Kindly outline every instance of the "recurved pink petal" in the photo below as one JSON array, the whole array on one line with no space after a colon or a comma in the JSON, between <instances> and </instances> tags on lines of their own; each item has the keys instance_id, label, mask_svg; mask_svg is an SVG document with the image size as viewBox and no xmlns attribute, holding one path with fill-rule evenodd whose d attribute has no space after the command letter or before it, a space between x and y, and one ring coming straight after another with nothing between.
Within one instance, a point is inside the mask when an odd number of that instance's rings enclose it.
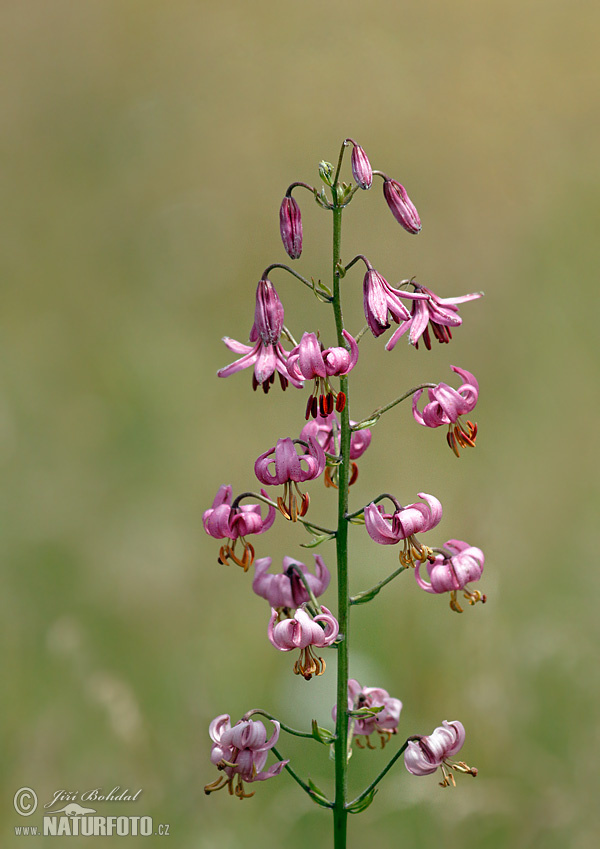
<instances>
[{"instance_id":1,"label":"recurved pink petal","mask_svg":"<svg viewBox=\"0 0 600 849\"><path fill-rule=\"evenodd\" d=\"M327 373L320 344L315 333L311 333L305 332L298 347L298 359L296 368L305 379L312 379L316 377L325 377Z\"/></svg>"},{"instance_id":2,"label":"recurved pink petal","mask_svg":"<svg viewBox=\"0 0 600 849\"><path fill-rule=\"evenodd\" d=\"M256 347L255 345L249 345L239 342L235 340L230 337L223 337L222 340L225 344L227 348L235 353L244 355L250 353L254 351Z\"/></svg>"},{"instance_id":3,"label":"recurved pink petal","mask_svg":"<svg viewBox=\"0 0 600 849\"><path fill-rule=\"evenodd\" d=\"M287 760L280 761L270 766L268 770L260 772L253 777L252 781L262 781L275 776L279 775L281 772L289 762L289 759L285 759Z\"/></svg>"},{"instance_id":4,"label":"recurved pink petal","mask_svg":"<svg viewBox=\"0 0 600 849\"><path fill-rule=\"evenodd\" d=\"M273 345L262 345L259 349L256 359L254 370L256 380L260 385L273 374L276 368L276 353Z\"/></svg>"},{"instance_id":5,"label":"recurved pink petal","mask_svg":"<svg viewBox=\"0 0 600 849\"><path fill-rule=\"evenodd\" d=\"M217 376L224 378L251 366L255 363L261 349L261 343L257 342L255 346L248 351L243 357L218 371ZM227 346L233 349L231 345Z\"/></svg>"},{"instance_id":6,"label":"recurved pink petal","mask_svg":"<svg viewBox=\"0 0 600 849\"><path fill-rule=\"evenodd\" d=\"M216 508L208 511L204 514L203 521L203 525L206 532L214 538L221 539L232 537L233 530L231 522L231 509L228 505L224 504Z\"/></svg>"},{"instance_id":7,"label":"recurved pink petal","mask_svg":"<svg viewBox=\"0 0 600 849\"><path fill-rule=\"evenodd\" d=\"M209 726L209 734L214 743L220 743L223 734L230 729L230 716L226 714L218 716L212 720Z\"/></svg>"},{"instance_id":8,"label":"recurved pink petal","mask_svg":"<svg viewBox=\"0 0 600 849\"><path fill-rule=\"evenodd\" d=\"M312 622L314 629L314 623L322 622L325 626L324 630L318 626L313 631L313 639L311 644L319 647L323 647L331 645L337 637L339 632L339 624L329 609L322 605L321 607L322 613L316 616Z\"/></svg>"},{"instance_id":9,"label":"recurved pink petal","mask_svg":"<svg viewBox=\"0 0 600 849\"><path fill-rule=\"evenodd\" d=\"M365 527L370 537L376 542L383 545L389 545L396 544L401 538L392 530L392 526L389 520L392 517L383 513L383 508L373 503L364 508Z\"/></svg>"},{"instance_id":10,"label":"recurved pink petal","mask_svg":"<svg viewBox=\"0 0 600 849\"><path fill-rule=\"evenodd\" d=\"M441 763L428 754L427 750L424 751L420 744L423 741L417 741L411 740L408 743L404 756L404 760L406 768L411 774L420 776L434 773Z\"/></svg>"}]
</instances>

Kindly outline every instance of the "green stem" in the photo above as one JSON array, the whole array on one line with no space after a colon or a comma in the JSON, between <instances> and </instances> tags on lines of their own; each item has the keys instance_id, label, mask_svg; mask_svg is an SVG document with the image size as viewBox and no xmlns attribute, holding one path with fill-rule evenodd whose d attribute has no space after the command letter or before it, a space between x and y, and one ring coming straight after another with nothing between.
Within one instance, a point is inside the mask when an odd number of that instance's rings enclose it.
<instances>
[{"instance_id":1,"label":"green stem","mask_svg":"<svg viewBox=\"0 0 600 849\"><path fill-rule=\"evenodd\" d=\"M346 396L346 404L340 416L340 445L341 461L338 468L338 520L336 540L338 588L338 617L340 632L344 637L337 649L337 700L336 737L334 745L335 771L335 796L333 808L334 834L334 849L346 849L347 820L346 799L347 794L348 730L347 697L349 669L349 611L348 568L348 523L347 519L350 464L350 437L348 375L340 377L340 389ZM339 346L347 347L342 332L344 328L340 291L339 265L341 252L341 236L342 210L338 202L337 181L333 189L334 204L333 215L333 307Z\"/></svg>"}]
</instances>

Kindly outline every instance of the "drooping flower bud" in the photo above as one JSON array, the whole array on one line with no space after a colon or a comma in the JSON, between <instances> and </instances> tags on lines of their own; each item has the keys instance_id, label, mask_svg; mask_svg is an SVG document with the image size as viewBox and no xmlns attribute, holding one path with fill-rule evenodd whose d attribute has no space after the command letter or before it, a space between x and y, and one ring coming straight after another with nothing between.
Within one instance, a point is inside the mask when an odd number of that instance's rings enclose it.
<instances>
[{"instance_id":1,"label":"drooping flower bud","mask_svg":"<svg viewBox=\"0 0 600 849\"><path fill-rule=\"evenodd\" d=\"M352 143L353 147L351 158L351 164L353 176L356 182L361 189L366 190L370 188L372 184L373 176L372 169L368 158L363 148L356 143L353 139L347 139L347 141Z\"/></svg>"},{"instance_id":2,"label":"drooping flower bud","mask_svg":"<svg viewBox=\"0 0 600 849\"><path fill-rule=\"evenodd\" d=\"M392 213L396 219L406 231L412 234L416 234L420 232L421 228L421 222L417 211L414 205L410 199L404 187L396 181L388 178L384 180L383 186L383 190L386 201Z\"/></svg>"},{"instance_id":3,"label":"drooping flower bud","mask_svg":"<svg viewBox=\"0 0 600 849\"><path fill-rule=\"evenodd\" d=\"M280 231L283 244L286 251L292 260L300 257L302 250L302 239L303 233L300 209L296 201L291 195L286 194L282 202L280 209Z\"/></svg>"},{"instance_id":4,"label":"drooping flower bud","mask_svg":"<svg viewBox=\"0 0 600 849\"><path fill-rule=\"evenodd\" d=\"M277 292L268 278L262 278L258 284L256 294L254 323L250 333L250 341L255 342L260 339L264 345L274 345L278 343L283 328L284 316L284 309Z\"/></svg>"}]
</instances>

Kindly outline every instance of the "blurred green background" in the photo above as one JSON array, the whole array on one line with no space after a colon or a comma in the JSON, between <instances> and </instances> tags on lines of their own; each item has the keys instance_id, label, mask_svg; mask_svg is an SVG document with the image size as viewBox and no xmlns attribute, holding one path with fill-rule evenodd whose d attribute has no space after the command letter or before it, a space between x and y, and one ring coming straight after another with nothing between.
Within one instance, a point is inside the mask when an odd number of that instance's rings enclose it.
<instances>
[{"instance_id":1,"label":"blurred green background","mask_svg":"<svg viewBox=\"0 0 600 849\"><path fill-rule=\"evenodd\" d=\"M350 846L593 849L597 846L599 723L597 516L599 121L598 5L570 0L374 2L210 2L139 0L8 2L0 6L2 265L0 428L2 491L0 626L2 637L1 845L28 845L13 826L32 824L13 811L13 793L27 784L46 802L58 790L144 788L134 807L99 812L147 815L171 825L170 845L205 848L330 846L330 817L301 794L287 775L262 785L243 805L223 793L206 798L202 786L215 778L206 726L215 715L262 706L292 724L329 720L336 663L310 684L291 675L292 660L267 644L267 604L250 593L251 576L216 564L218 543L204 535L200 518L222 482L239 492L253 486L253 461L280 436L299 432L306 393L252 393L248 371L219 382L214 372L234 358L219 341L224 334L245 341L252 322L255 285L265 265L286 259L278 234L278 207L286 187L294 180L316 181L319 159L334 160L345 135L360 141L374 165L405 184L421 215L424 231L415 239L400 229L385 206L379 187L358 197L345 217L344 257L364 252L391 283L413 275L445 297L483 289L487 297L461 308L464 320L451 345L415 351L402 341L392 353L365 336L351 406L356 419L420 380L450 380L449 363L469 369L480 379L478 448L455 460L440 432L417 427L407 408L398 408L379 424L352 495L355 508L384 490L410 503L422 489L441 498L445 514L436 542L458 536L485 549L487 602L456 616L442 597L427 596L405 575L354 616L352 674L365 685L381 685L404 701L400 734L428 733L445 718L463 720L468 737L462 754L481 774L441 791L435 777L411 778L399 763L369 810L351 820ZM318 328L332 341L332 317L282 271L272 273L294 335ZM329 217L299 191L306 239L298 271L327 279L330 243ZM395 568L397 550L375 547L359 528L353 533L352 590L368 587ZM256 539L258 555L302 557L303 531L279 521L269 535ZM280 740L299 771L330 789L327 750ZM389 750L354 753L350 786L358 791L386 761ZM353 269L344 282L346 322L355 333L361 326L361 270ZM318 482L311 486L313 519L331 520L333 495ZM319 549L333 567L332 546Z\"/></svg>"}]
</instances>

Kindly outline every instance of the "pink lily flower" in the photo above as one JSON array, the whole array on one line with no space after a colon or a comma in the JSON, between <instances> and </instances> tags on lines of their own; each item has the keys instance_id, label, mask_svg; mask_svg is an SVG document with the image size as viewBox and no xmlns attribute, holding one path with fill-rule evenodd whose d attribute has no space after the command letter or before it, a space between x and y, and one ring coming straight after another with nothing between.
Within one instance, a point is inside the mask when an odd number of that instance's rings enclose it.
<instances>
[{"instance_id":1,"label":"pink lily flower","mask_svg":"<svg viewBox=\"0 0 600 849\"><path fill-rule=\"evenodd\" d=\"M334 412L326 417L308 421L300 433L300 440L308 441L308 437L314 437L325 451L332 454L337 454L334 435L334 429L340 432L340 424ZM371 429L365 428L358 431L352 431L351 436L350 458L354 460L362 456L369 446L372 438ZM356 424L351 419L350 425Z\"/></svg>"},{"instance_id":2,"label":"pink lily flower","mask_svg":"<svg viewBox=\"0 0 600 849\"><path fill-rule=\"evenodd\" d=\"M418 342L422 335L427 350L431 350L431 341L428 327L429 323L436 339L441 343L448 343L452 337L451 328L456 328L462 324L462 319L458 314L457 304L481 298L484 293L478 292L452 298L441 298L431 290L410 280L415 289L415 293L425 294L429 298L414 300L414 292L409 295L413 301L410 318L402 322L385 345L386 350L391 351L395 346L402 335L409 329L408 342L418 349ZM407 297L406 293L400 292L401 297Z\"/></svg>"},{"instance_id":3,"label":"pink lily flower","mask_svg":"<svg viewBox=\"0 0 600 849\"><path fill-rule=\"evenodd\" d=\"M343 335L350 346L349 350L341 346L324 349L315 333L304 333L299 345L295 346L290 353L287 362L288 375L297 381L314 379L314 389L307 404L306 420L312 415L316 419L318 414L323 418L333 412L334 400L337 412L343 411L346 398L343 392L336 393L331 386L329 377L347 375L354 367L358 359L358 346L352 335L343 329Z\"/></svg>"},{"instance_id":4,"label":"pink lily flower","mask_svg":"<svg viewBox=\"0 0 600 849\"><path fill-rule=\"evenodd\" d=\"M425 504L416 503L405 507L399 506L394 514L386 514L381 506L373 503L364 508L365 527L368 533L375 542L384 545L392 545L404 540L403 550L400 554L400 562L405 566L414 565L414 561L418 559L422 562L432 555L432 550L418 542L414 534L429 531L438 524L442 516L442 506L439 500L433 496L425 493L418 493L420 498L424 500Z\"/></svg>"},{"instance_id":5,"label":"pink lily flower","mask_svg":"<svg viewBox=\"0 0 600 849\"><path fill-rule=\"evenodd\" d=\"M474 447L477 433L477 425L467 420L465 429L460 420L460 416L473 410L478 400L479 385L475 377L470 372L451 365L452 370L462 378L463 384L457 391L445 383L440 383L434 388L428 389L429 403L425 405L422 414L419 410L417 405L423 391L422 388L414 393L412 402L413 416L418 423L427 427L434 428L448 424L447 442L456 455L459 456L459 447Z\"/></svg>"},{"instance_id":6,"label":"pink lily flower","mask_svg":"<svg viewBox=\"0 0 600 849\"><path fill-rule=\"evenodd\" d=\"M440 767L444 777L441 787L455 785L453 774L448 772L448 768L475 776L477 775L477 769L468 767L464 762L453 763L448 760L461 749L465 739L465 729L460 721L443 721L442 726L435 729L431 735L413 737L408 743L404 756L405 766L411 774L420 776L434 773Z\"/></svg>"},{"instance_id":7,"label":"pink lily flower","mask_svg":"<svg viewBox=\"0 0 600 849\"><path fill-rule=\"evenodd\" d=\"M410 320L410 315L407 309L399 297L408 297L417 300L426 300L427 296L422 293L406 293L392 288L382 275L374 269L368 261L364 260L367 266L367 270L363 282L363 297L364 311L367 323L373 335L377 337L384 333L390 326L389 315L394 322L403 326Z\"/></svg>"},{"instance_id":8,"label":"pink lily flower","mask_svg":"<svg viewBox=\"0 0 600 849\"><path fill-rule=\"evenodd\" d=\"M253 504L232 506L232 487L228 485L222 485L219 489L211 507L203 513L203 525L207 534L217 539L227 539L227 544L221 547L219 559L220 563L225 564L230 559L247 571L254 559L255 554L253 546L246 541L245 537L250 534L262 534L272 526L275 518L275 508L269 505L266 518L262 519L260 504ZM235 553L235 549L238 538L243 546L243 553L240 559ZM260 490L263 496L268 498L268 493L264 490Z\"/></svg>"},{"instance_id":9,"label":"pink lily flower","mask_svg":"<svg viewBox=\"0 0 600 849\"><path fill-rule=\"evenodd\" d=\"M275 372L278 371L281 387L285 390L290 381L296 388L301 388L303 384L290 376L287 370L288 353L282 346L279 341L283 327L284 315L284 308L274 287L270 280L263 278L258 283L256 294L255 319L250 334L250 341L254 345L246 345L227 337L222 338L228 348L238 354L242 354L241 358L216 372L219 377L227 377L248 367L254 366L252 384L255 391L260 384L264 392L268 392L275 379Z\"/></svg>"},{"instance_id":10,"label":"pink lily flower","mask_svg":"<svg viewBox=\"0 0 600 849\"><path fill-rule=\"evenodd\" d=\"M339 453L339 440L336 448L336 437L340 432L340 425L335 413L331 413L328 417L308 421L300 433L300 439L306 441L311 437L315 438L327 453L334 454ZM349 481L350 486L354 484L358 476L358 467L354 460L358 459L366 451L370 444L372 436L370 429L366 428L351 432L350 456L351 462L351 475ZM337 467L326 466L324 477L325 486L337 488ZM351 419L350 425L356 424Z\"/></svg>"},{"instance_id":11,"label":"pink lily flower","mask_svg":"<svg viewBox=\"0 0 600 849\"><path fill-rule=\"evenodd\" d=\"M469 582L479 580L482 574L485 560L483 552L478 548L460 540L452 539L444 543L445 553L437 553L434 559L427 560L427 569L430 583L423 579L420 574L420 562L415 565L415 577L418 585L427 592L437 594L449 592L451 596L450 607L460 613L462 609L457 600L457 593L462 590L465 597L471 606L480 601L485 604L486 596L479 591L470 591L467 586Z\"/></svg>"},{"instance_id":12,"label":"pink lily flower","mask_svg":"<svg viewBox=\"0 0 600 849\"><path fill-rule=\"evenodd\" d=\"M347 138L344 143L351 143L353 146L351 157L351 165L353 176L358 186L364 190L368 190L372 186L373 174L372 169L368 158L363 148L356 143L353 139Z\"/></svg>"},{"instance_id":13,"label":"pink lily flower","mask_svg":"<svg viewBox=\"0 0 600 849\"><path fill-rule=\"evenodd\" d=\"M297 483L317 478L323 471L326 461L325 453L316 439L309 437L307 449L303 447L304 453L298 456L294 444L300 441L289 438L278 439L276 446L258 456L254 467L256 476L260 482L266 485L284 485L284 496L277 499L278 508L284 517L295 522L299 516L305 516L309 503L308 494L300 492ZM301 505L299 510L297 500L292 488L292 483L301 500ZM272 462L274 466L274 472L269 472L269 467ZM306 468L302 468L302 462L306 463Z\"/></svg>"},{"instance_id":14,"label":"pink lily flower","mask_svg":"<svg viewBox=\"0 0 600 849\"><path fill-rule=\"evenodd\" d=\"M214 782L205 786L204 790L207 795L226 786L230 795L236 795L239 799L251 797L255 793L245 793L243 782L263 781L280 774L289 760L281 761L264 770L269 750L274 746L278 739L281 725L275 720L270 720L274 726L274 732L268 741L265 727L262 721L240 720L232 728L229 715L224 714L217 717L210 723L209 733L212 740L211 761L223 774ZM237 782L234 789L233 782L237 775Z\"/></svg>"},{"instance_id":15,"label":"pink lily flower","mask_svg":"<svg viewBox=\"0 0 600 849\"><path fill-rule=\"evenodd\" d=\"M330 574L320 555L314 555L315 563L315 574L310 573L306 565L290 557L284 557L282 572L277 574L267 573L272 561L270 557L258 559L255 564L255 575L252 586L254 593L267 600L272 608L283 609L294 609L311 600L309 594L304 584L298 575L297 570L301 571L308 583L314 596L318 597L326 590L330 582Z\"/></svg>"},{"instance_id":16,"label":"pink lily flower","mask_svg":"<svg viewBox=\"0 0 600 849\"><path fill-rule=\"evenodd\" d=\"M323 659L316 656L312 650L312 646L321 647L330 646L337 638L339 631L339 626L336 619L326 607L321 607L322 613L311 619L304 606L300 606L296 611L293 618L288 618L278 622L279 613L273 608L268 627L268 637L270 641L278 650L287 652L300 648L300 657L294 665L294 673L302 675L307 681L314 675L319 676L325 671L326 665ZM318 624L322 622L324 627Z\"/></svg>"},{"instance_id":17,"label":"pink lily flower","mask_svg":"<svg viewBox=\"0 0 600 849\"><path fill-rule=\"evenodd\" d=\"M397 731L402 704L400 700L389 696L388 692L384 688L370 687L362 687L356 679L349 679L348 684L348 710L373 707L383 707L383 710L372 716L352 718L354 735L360 735L365 737L365 743L368 748L375 748L370 740L370 735L376 731L380 735L381 747L385 745ZM332 717L336 722L337 712L337 705L332 708ZM358 748L364 748L364 744L356 739Z\"/></svg>"}]
</instances>

